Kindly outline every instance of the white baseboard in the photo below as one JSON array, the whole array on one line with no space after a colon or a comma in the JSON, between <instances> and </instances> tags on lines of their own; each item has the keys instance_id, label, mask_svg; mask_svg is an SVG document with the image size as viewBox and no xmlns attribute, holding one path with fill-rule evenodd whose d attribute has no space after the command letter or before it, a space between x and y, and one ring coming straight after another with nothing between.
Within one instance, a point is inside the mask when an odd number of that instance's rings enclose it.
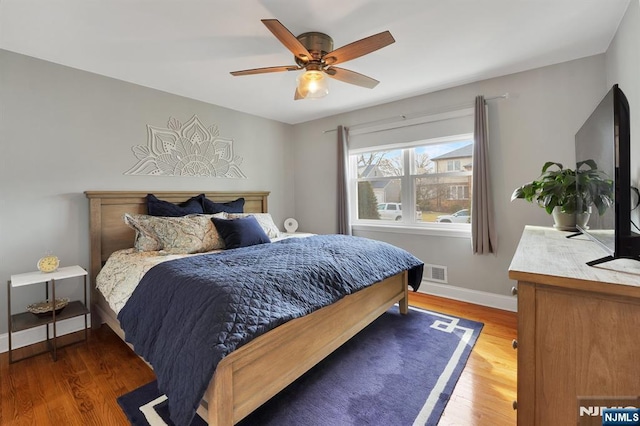
<instances>
[{"instance_id":1,"label":"white baseboard","mask_svg":"<svg viewBox=\"0 0 640 426\"><path fill-rule=\"evenodd\" d=\"M436 283L423 280L418 291L418 292L471 303L494 308L515 312L517 312L517 297L502 295L486 292Z\"/></svg>"},{"instance_id":2,"label":"white baseboard","mask_svg":"<svg viewBox=\"0 0 640 426\"><path fill-rule=\"evenodd\" d=\"M12 333L12 350L18 348L41 342L46 340L46 331L45 326L39 326L34 328ZM80 316L57 322L56 332L60 336L83 330L85 325L84 320L84 316ZM8 352L8 333L0 334L0 353ZM91 315L87 314L87 325L91 328ZM53 335L52 325L48 324L50 336Z\"/></svg>"},{"instance_id":3,"label":"white baseboard","mask_svg":"<svg viewBox=\"0 0 640 426\"><path fill-rule=\"evenodd\" d=\"M515 312L517 311L517 297L501 295L469 289L440 284L427 281L422 281L419 292L494 308ZM12 334L12 346L14 349L26 346L46 340L46 332L44 326L42 326L18 332ZM84 326L84 318L81 316L57 322L57 334L60 336L83 330ZM0 353L8 352L8 333L0 334ZM90 328L91 323L91 315L89 314L87 320ZM50 335L52 335L52 327L49 323L50 331Z\"/></svg>"},{"instance_id":4,"label":"white baseboard","mask_svg":"<svg viewBox=\"0 0 640 426\"><path fill-rule=\"evenodd\" d=\"M515 312L517 311L517 301L516 297L502 295L435 283L423 280L418 292L476 304L480 305ZM46 332L44 326L42 326L18 332L12 334L12 347L14 349L26 346L46 340ZM84 318L81 316L64 320L57 322L57 334L60 336L83 330L84 328ZM0 334L0 353L8 352L8 333ZM87 319L87 323L90 328L91 322L91 315L89 314ZM52 334L52 325L49 323L50 331L50 337Z\"/></svg>"}]
</instances>

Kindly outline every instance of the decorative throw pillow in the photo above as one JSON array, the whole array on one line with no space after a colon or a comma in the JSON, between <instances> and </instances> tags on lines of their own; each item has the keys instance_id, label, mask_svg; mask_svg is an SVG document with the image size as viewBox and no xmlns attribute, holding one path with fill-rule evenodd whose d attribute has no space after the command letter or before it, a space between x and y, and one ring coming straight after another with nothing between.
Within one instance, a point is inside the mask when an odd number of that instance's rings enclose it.
<instances>
[{"instance_id":1,"label":"decorative throw pillow","mask_svg":"<svg viewBox=\"0 0 640 426\"><path fill-rule=\"evenodd\" d=\"M256 217L249 216L244 218L230 219L231 220L224 219L212 218L213 223L224 240L225 245L227 249L232 249L271 242L269 238L257 222Z\"/></svg>"},{"instance_id":2,"label":"decorative throw pillow","mask_svg":"<svg viewBox=\"0 0 640 426\"><path fill-rule=\"evenodd\" d=\"M190 215L179 217L161 217L145 215L125 215L125 222L135 224L134 229L143 237L137 238L135 248L140 251L161 250L171 253L180 254L197 253L224 248L224 242L211 222L213 217L222 219L226 217L226 212L214 215ZM151 241L155 242L154 246Z\"/></svg>"},{"instance_id":3,"label":"decorative throw pillow","mask_svg":"<svg viewBox=\"0 0 640 426\"><path fill-rule=\"evenodd\" d=\"M261 227L265 232L269 238L278 238L280 235L280 230L274 222L272 216L268 213L244 213L240 214L236 213L229 213L228 215L229 219L243 218L250 216L254 216Z\"/></svg>"},{"instance_id":4,"label":"decorative throw pillow","mask_svg":"<svg viewBox=\"0 0 640 426\"><path fill-rule=\"evenodd\" d=\"M213 214L221 212L232 213L244 213L245 198L239 198L233 201L222 203L215 202L208 199L202 194L204 212L208 214Z\"/></svg>"},{"instance_id":5,"label":"decorative throw pillow","mask_svg":"<svg viewBox=\"0 0 640 426\"><path fill-rule=\"evenodd\" d=\"M204 195L203 194L193 197L182 203L177 204L159 199L152 194L147 194L147 207L148 215L152 216L175 217L184 216L190 214L201 214L205 213L203 206Z\"/></svg>"},{"instance_id":6,"label":"decorative throw pillow","mask_svg":"<svg viewBox=\"0 0 640 426\"><path fill-rule=\"evenodd\" d=\"M134 243L134 247L138 252L157 251L162 249L162 245L159 239L148 225L147 221L142 219L150 216L142 215L133 215L125 213L123 217L125 223L130 227L136 231Z\"/></svg>"}]
</instances>

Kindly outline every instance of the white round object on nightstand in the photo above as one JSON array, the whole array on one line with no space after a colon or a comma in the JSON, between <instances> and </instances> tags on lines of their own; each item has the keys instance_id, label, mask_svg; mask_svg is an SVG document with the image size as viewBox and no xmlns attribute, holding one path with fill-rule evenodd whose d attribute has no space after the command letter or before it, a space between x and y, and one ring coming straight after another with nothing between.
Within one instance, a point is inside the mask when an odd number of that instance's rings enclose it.
<instances>
[{"instance_id":1,"label":"white round object on nightstand","mask_svg":"<svg viewBox=\"0 0 640 426\"><path fill-rule=\"evenodd\" d=\"M289 218L284 221L284 226L287 232L290 233L295 233L298 228L298 222L293 218Z\"/></svg>"}]
</instances>

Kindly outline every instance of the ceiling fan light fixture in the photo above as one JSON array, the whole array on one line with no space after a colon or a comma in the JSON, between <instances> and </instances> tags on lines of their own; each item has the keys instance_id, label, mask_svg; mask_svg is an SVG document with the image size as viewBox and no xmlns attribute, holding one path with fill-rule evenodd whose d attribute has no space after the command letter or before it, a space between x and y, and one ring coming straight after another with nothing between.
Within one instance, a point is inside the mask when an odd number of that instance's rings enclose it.
<instances>
[{"instance_id":1,"label":"ceiling fan light fixture","mask_svg":"<svg viewBox=\"0 0 640 426\"><path fill-rule=\"evenodd\" d=\"M262 22L273 34L294 56L295 65L265 67L236 71L232 71L230 75L239 76L276 72L306 70L297 77L297 85L293 100L322 98L328 94L328 78L332 78L346 83L372 89L380 82L365 75L336 66L341 63L355 59L373 52L392 44L395 40L389 31L384 31L348 44L337 49L333 49L333 39L326 34L318 32L306 32L296 37L281 23L276 19L263 19Z\"/></svg>"},{"instance_id":2,"label":"ceiling fan light fixture","mask_svg":"<svg viewBox=\"0 0 640 426\"><path fill-rule=\"evenodd\" d=\"M324 74L324 72L319 70L308 70L297 76L297 90L301 97L305 99L316 99L324 97L329 93L328 86L328 80Z\"/></svg>"}]
</instances>

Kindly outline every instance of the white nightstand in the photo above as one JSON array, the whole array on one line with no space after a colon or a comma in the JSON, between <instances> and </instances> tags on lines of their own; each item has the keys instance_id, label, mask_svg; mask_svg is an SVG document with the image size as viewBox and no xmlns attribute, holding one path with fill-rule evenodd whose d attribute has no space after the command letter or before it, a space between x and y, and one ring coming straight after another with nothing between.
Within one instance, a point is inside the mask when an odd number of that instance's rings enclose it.
<instances>
[{"instance_id":1,"label":"white nightstand","mask_svg":"<svg viewBox=\"0 0 640 426\"><path fill-rule=\"evenodd\" d=\"M56 325L58 321L83 315L85 320L84 339L71 343L76 343L87 340L87 316L89 312L87 305L87 271L79 266L60 267L56 272L44 273L39 271L12 275L7 287L8 301L8 320L9 330L8 334L9 350L9 362L11 363L47 352L51 352L54 361L57 361L57 334ZM12 315L11 302L11 289L34 284L45 283L45 300L52 300L56 299L56 281L75 277L84 277L84 301L70 301L57 316L54 311L49 316L39 316L30 312L24 312ZM33 328L39 326L45 326L48 349L44 351L15 360L12 357L12 333ZM53 337L50 338L48 324L52 324ZM51 299L49 297L49 283L51 283Z\"/></svg>"}]
</instances>

